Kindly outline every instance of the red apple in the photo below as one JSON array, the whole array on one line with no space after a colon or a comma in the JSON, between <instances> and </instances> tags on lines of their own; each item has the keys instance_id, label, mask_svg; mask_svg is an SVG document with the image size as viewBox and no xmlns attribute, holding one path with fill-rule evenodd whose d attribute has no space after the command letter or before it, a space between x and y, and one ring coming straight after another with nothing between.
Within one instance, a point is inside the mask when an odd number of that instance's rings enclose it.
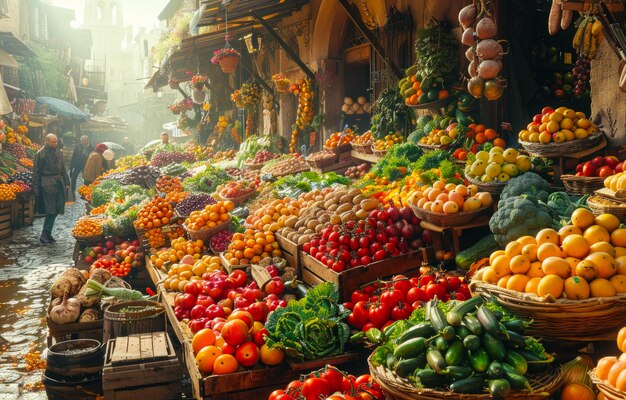
<instances>
[{"instance_id":1,"label":"red apple","mask_svg":"<svg viewBox=\"0 0 626 400\"><path fill-rule=\"evenodd\" d=\"M582 172L576 172L575 176L583 176Z\"/></svg>"},{"instance_id":2,"label":"red apple","mask_svg":"<svg viewBox=\"0 0 626 400\"><path fill-rule=\"evenodd\" d=\"M552 114L554 111L555 110L551 107L547 106L543 108L541 112L543 115L548 114Z\"/></svg>"},{"instance_id":3,"label":"red apple","mask_svg":"<svg viewBox=\"0 0 626 400\"><path fill-rule=\"evenodd\" d=\"M533 123L539 125L541 125L542 114L536 114L533 118Z\"/></svg>"},{"instance_id":4,"label":"red apple","mask_svg":"<svg viewBox=\"0 0 626 400\"><path fill-rule=\"evenodd\" d=\"M582 171L584 164L585 163L579 163L576 167L576 171L577 173L582 172Z\"/></svg>"},{"instance_id":5,"label":"red apple","mask_svg":"<svg viewBox=\"0 0 626 400\"><path fill-rule=\"evenodd\" d=\"M252 342L245 342L237 348L235 355L238 362L242 365L246 367L252 367L259 359L260 353L258 347Z\"/></svg>"},{"instance_id":6,"label":"red apple","mask_svg":"<svg viewBox=\"0 0 626 400\"><path fill-rule=\"evenodd\" d=\"M93 257L91 256L86 256L84 259L85 262L89 264L92 264L93 262Z\"/></svg>"},{"instance_id":7,"label":"red apple","mask_svg":"<svg viewBox=\"0 0 626 400\"><path fill-rule=\"evenodd\" d=\"M605 158L601 156L597 156L591 160L597 167L601 167L605 165L604 159Z\"/></svg>"},{"instance_id":8,"label":"red apple","mask_svg":"<svg viewBox=\"0 0 626 400\"><path fill-rule=\"evenodd\" d=\"M221 330L221 334L227 344L235 347L245 342L248 337L249 329L245 322L239 319L233 319L225 323Z\"/></svg>"},{"instance_id":9,"label":"red apple","mask_svg":"<svg viewBox=\"0 0 626 400\"><path fill-rule=\"evenodd\" d=\"M614 169L616 173L624 171L623 170L623 162L621 162L617 164Z\"/></svg>"},{"instance_id":10,"label":"red apple","mask_svg":"<svg viewBox=\"0 0 626 400\"><path fill-rule=\"evenodd\" d=\"M604 162L605 164L613 169L615 169L615 168L619 162L619 160L617 157L613 156L607 156L605 157L604 158Z\"/></svg>"},{"instance_id":11,"label":"red apple","mask_svg":"<svg viewBox=\"0 0 626 400\"><path fill-rule=\"evenodd\" d=\"M582 172L583 176L590 177L596 176L596 173L597 167L593 162L589 161L584 164Z\"/></svg>"},{"instance_id":12,"label":"red apple","mask_svg":"<svg viewBox=\"0 0 626 400\"><path fill-rule=\"evenodd\" d=\"M597 170L597 173L600 178L601 177L605 178L614 174L614 172L612 168L610 166L606 165L601 167Z\"/></svg>"}]
</instances>

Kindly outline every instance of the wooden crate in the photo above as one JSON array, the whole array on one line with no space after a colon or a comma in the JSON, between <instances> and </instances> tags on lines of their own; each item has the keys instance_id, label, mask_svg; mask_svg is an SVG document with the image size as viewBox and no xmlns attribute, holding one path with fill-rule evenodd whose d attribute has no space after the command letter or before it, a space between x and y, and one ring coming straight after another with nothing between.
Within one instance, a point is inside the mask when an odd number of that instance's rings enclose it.
<instances>
[{"instance_id":1,"label":"wooden crate","mask_svg":"<svg viewBox=\"0 0 626 400\"><path fill-rule=\"evenodd\" d=\"M33 224L35 212L35 206L34 195L30 192L25 192L20 201L21 206L20 210L19 219L20 217L21 226L29 226Z\"/></svg>"},{"instance_id":2,"label":"wooden crate","mask_svg":"<svg viewBox=\"0 0 626 400\"><path fill-rule=\"evenodd\" d=\"M316 259L301 251L300 256L302 271L302 280L311 286L314 286L324 282L331 282L338 286L340 301L349 301L352 292L358 289L363 285L381 278L388 277L398 274L406 274L418 270L423 262L432 259L432 247L424 248L399 256L372 263L366 266L362 266L354 268L350 268L338 273L327 267Z\"/></svg>"},{"instance_id":3,"label":"wooden crate","mask_svg":"<svg viewBox=\"0 0 626 400\"><path fill-rule=\"evenodd\" d=\"M287 260L289 266L296 268L298 277L301 275L300 254L301 248L302 250L302 245L299 245L289 240L285 237L279 234L275 234L275 238L279 245L283 254L282 257Z\"/></svg>"},{"instance_id":4,"label":"wooden crate","mask_svg":"<svg viewBox=\"0 0 626 400\"><path fill-rule=\"evenodd\" d=\"M174 351L171 341L165 332L154 332L115 338L108 341L102 379L105 400L143 400L152 398L157 399L180 399L182 391L181 382L182 369Z\"/></svg>"},{"instance_id":5,"label":"wooden crate","mask_svg":"<svg viewBox=\"0 0 626 400\"><path fill-rule=\"evenodd\" d=\"M14 199L9 201L0 201L0 239L9 238L12 234L12 220L14 213L14 205L16 202Z\"/></svg>"},{"instance_id":6,"label":"wooden crate","mask_svg":"<svg viewBox=\"0 0 626 400\"><path fill-rule=\"evenodd\" d=\"M266 367L262 366L251 370L224 375L212 375L203 378L197 367L190 340L183 341L184 353L183 358L190 375L194 399L201 399L221 400L258 399L267 398L272 391L286 385L289 381L299 378L299 373L293 370L285 363L275 367Z\"/></svg>"},{"instance_id":7,"label":"wooden crate","mask_svg":"<svg viewBox=\"0 0 626 400\"><path fill-rule=\"evenodd\" d=\"M46 317L48 329L47 342L47 346L49 347L56 343L67 340L78 339L94 339L102 342L103 338L103 319L87 322L78 322L66 324L58 324L54 322L48 317Z\"/></svg>"},{"instance_id":8,"label":"wooden crate","mask_svg":"<svg viewBox=\"0 0 626 400\"><path fill-rule=\"evenodd\" d=\"M77 242L76 242L74 247L73 254L74 267L80 270L89 270L90 266L92 265L84 261L83 253L81 245Z\"/></svg>"}]
</instances>

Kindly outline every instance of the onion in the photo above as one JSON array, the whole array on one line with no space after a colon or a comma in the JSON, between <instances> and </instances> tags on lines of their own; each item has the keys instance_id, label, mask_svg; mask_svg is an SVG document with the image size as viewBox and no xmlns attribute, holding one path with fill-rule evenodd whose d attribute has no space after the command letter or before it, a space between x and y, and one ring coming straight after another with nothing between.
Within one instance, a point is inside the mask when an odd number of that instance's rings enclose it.
<instances>
[{"instance_id":1,"label":"onion","mask_svg":"<svg viewBox=\"0 0 626 400\"><path fill-rule=\"evenodd\" d=\"M503 52L502 46L496 41L492 39L486 39L479 42L476 47L476 54L483 60L492 60L500 56Z\"/></svg>"},{"instance_id":2,"label":"onion","mask_svg":"<svg viewBox=\"0 0 626 400\"><path fill-rule=\"evenodd\" d=\"M499 73L501 69L501 65L497 61L491 60L485 60L479 63L478 69L478 73L479 77L485 80L495 78Z\"/></svg>"},{"instance_id":3,"label":"onion","mask_svg":"<svg viewBox=\"0 0 626 400\"><path fill-rule=\"evenodd\" d=\"M496 100L501 97L503 93L503 89L502 85L500 81L495 79L491 79L484 82L484 88L483 93L485 97L489 100Z\"/></svg>"},{"instance_id":4,"label":"onion","mask_svg":"<svg viewBox=\"0 0 626 400\"><path fill-rule=\"evenodd\" d=\"M476 10L475 5L471 4L461 9L458 16L459 22L463 28L466 28L473 25L475 20Z\"/></svg>"},{"instance_id":5,"label":"onion","mask_svg":"<svg viewBox=\"0 0 626 400\"><path fill-rule=\"evenodd\" d=\"M61 304L57 305L51 309L49 313L50 319L54 322L58 324L64 324L71 323L75 321L79 318L80 314L80 310L81 306L78 300L72 297L68 299L67 293L65 293L63 297Z\"/></svg>"},{"instance_id":6,"label":"onion","mask_svg":"<svg viewBox=\"0 0 626 400\"><path fill-rule=\"evenodd\" d=\"M473 78L477 76L478 74L477 69L478 65L478 61L477 58L474 58L470 63L468 66L468 73L471 78Z\"/></svg>"},{"instance_id":7,"label":"onion","mask_svg":"<svg viewBox=\"0 0 626 400\"><path fill-rule=\"evenodd\" d=\"M474 29L470 27L467 27L463 32L461 40L462 43L468 46L473 46L475 42L474 37Z\"/></svg>"},{"instance_id":8,"label":"onion","mask_svg":"<svg viewBox=\"0 0 626 400\"><path fill-rule=\"evenodd\" d=\"M480 20L476 26L476 32L478 37L483 40L488 39L495 37L497 32L497 28L495 22L491 18L485 17Z\"/></svg>"},{"instance_id":9,"label":"onion","mask_svg":"<svg viewBox=\"0 0 626 400\"><path fill-rule=\"evenodd\" d=\"M472 61L475 57L476 55L473 48L471 47L470 47L466 50L465 54L466 58L470 61Z\"/></svg>"},{"instance_id":10,"label":"onion","mask_svg":"<svg viewBox=\"0 0 626 400\"><path fill-rule=\"evenodd\" d=\"M473 97L478 98L482 97L483 93L484 86L485 86L484 82L480 77L476 76L471 78L468 83L468 90Z\"/></svg>"}]
</instances>

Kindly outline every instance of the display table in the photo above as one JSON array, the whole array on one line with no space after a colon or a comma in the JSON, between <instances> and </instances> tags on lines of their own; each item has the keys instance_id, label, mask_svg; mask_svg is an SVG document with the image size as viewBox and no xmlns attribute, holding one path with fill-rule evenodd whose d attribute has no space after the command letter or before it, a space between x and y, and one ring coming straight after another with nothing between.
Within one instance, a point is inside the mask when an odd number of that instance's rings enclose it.
<instances>
[{"instance_id":1,"label":"display table","mask_svg":"<svg viewBox=\"0 0 626 400\"><path fill-rule=\"evenodd\" d=\"M420 222L420 226L437 234L433 236L433 246L437 249L442 249L443 241L443 237L448 231L452 236L453 251L455 255L459 253L459 238L461 237L464 230L475 228L484 227L489 225L489 216L482 216L473 221L463 225L446 227L437 225L424 220Z\"/></svg>"}]
</instances>

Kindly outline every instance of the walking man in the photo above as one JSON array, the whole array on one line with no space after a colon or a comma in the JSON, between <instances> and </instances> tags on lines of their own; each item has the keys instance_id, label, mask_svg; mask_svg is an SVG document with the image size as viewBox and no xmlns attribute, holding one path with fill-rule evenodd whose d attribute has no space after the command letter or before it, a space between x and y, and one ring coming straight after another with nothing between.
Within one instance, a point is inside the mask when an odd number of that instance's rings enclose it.
<instances>
[{"instance_id":1,"label":"walking man","mask_svg":"<svg viewBox=\"0 0 626 400\"><path fill-rule=\"evenodd\" d=\"M129 137L124 137L122 145L123 146L125 151L125 155L129 156L130 155L134 155L135 153L135 147L133 143L131 143Z\"/></svg>"},{"instance_id":2,"label":"walking man","mask_svg":"<svg viewBox=\"0 0 626 400\"><path fill-rule=\"evenodd\" d=\"M83 170L87 161L88 155L95 149L90 145L88 136L83 135L80 139L80 145L76 147L73 153L70 164L71 192L73 197L76 190L77 183L77 179L79 175Z\"/></svg>"},{"instance_id":3,"label":"walking man","mask_svg":"<svg viewBox=\"0 0 626 400\"><path fill-rule=\"evenodd\" d=\"M58 214L63 214L66 198L66 194L70 187L70 180L65 167L63 157L60 150L57 148L58 142L57 136L53 134L46 135L45 145L37 153L34 160L34 165L32 181L32 186L36 199L37 207L38 211L45 214L45 218L43 226L43 230L39 240L42 245L47 245L56 241L52 236L52 232L55 221Z\"/></svg>"}]
</instances>

